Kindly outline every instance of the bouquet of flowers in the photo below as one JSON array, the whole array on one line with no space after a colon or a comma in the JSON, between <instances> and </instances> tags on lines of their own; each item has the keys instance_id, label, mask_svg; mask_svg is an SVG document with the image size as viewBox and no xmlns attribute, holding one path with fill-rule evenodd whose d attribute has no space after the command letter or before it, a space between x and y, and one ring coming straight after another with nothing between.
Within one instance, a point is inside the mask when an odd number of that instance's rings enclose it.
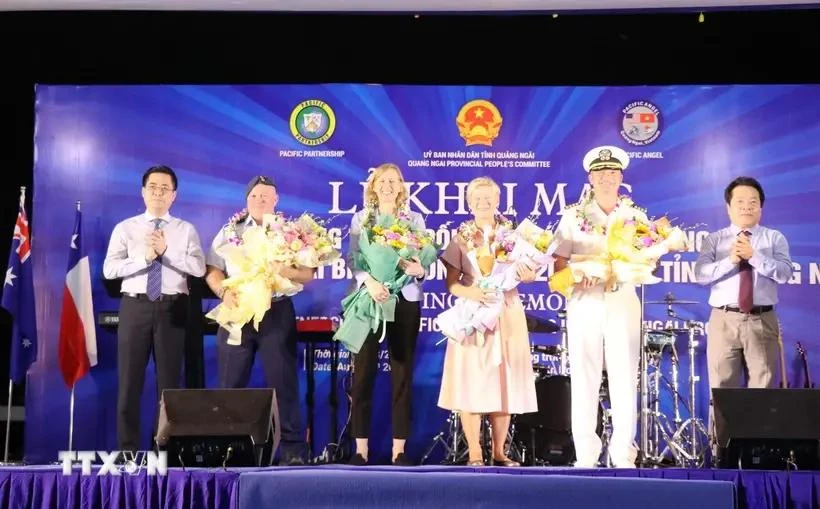
<instances>
[{"instance_id":1,"label":"bouquet of flowers","mask_svg":"<svg viewBox=\"0 0 820 509\"><path fill-rule=\"evenodd\" d=\"M552 232L539 227L528 218L514 229L512 223L499 216L493 239L491 231L478 229L472 221L462 224L454 241L464 242L467 252L467 258L483 277L475 284L482 289L497 292L500 296L491 303L486 304L470 299L458 298L450 308L439 314L436 320L440 329L445 336L460 343L475 334L478 343L483 344L485 334L496 330L504 302L500 295L517 287L520 282L517 276L518 265L523 264L535 271L539 271L550 264L554 258L546 252L552 240Z\"/></svg>"},{"instance_id":2,"label":"bouquet of flowers","mask_svg":"<svg viewBox=\"0 0 820 509\"><path fill-rule=\"evenodd\" d=\"M649 220L641 215L622 213L617 214L612 222L603 233L606 238L606 251L599 255L573 255L567 267L550 277L549 286L551 291L558 292L569 299L574 285L586 277L590 279L594 278L606 282L606 287L611 288L618 284L640 285L658 283L660 279L652 274L660 257L670 252L687 249L686 235L680 227L675 226L665 217L655 220Z\"/></svg>"},{"instance_id":3,"label":"bouquet of flowers","mask_svg":"<svg viewBox=\"0 0 820 509\"><path fill-rule=\"evenodd\" d=\"M636 218L630 219L618 218L610 228L607 240L607 248L611 261L613 278L619 283L631 284L636 285L658 283L661 279L652 274L660 257L672 251L684 250L687 244L684 232L678 227L673 227L666 216L654 221L647 221Z\"/></svg>"},{"instance_id":4,"label":"bouquet of flowers","mask_svg":"<svg viewBox=\"0 0 820 509\"><path fill-rule=\"evenodd\" d=\"M373 221L366 220L360 235L358 249L352 253L353 266L367 272L389 290L391 296L382 303L375 302L365 286L360 287L342 300L344 320L334 336L334 340L340 341L351 353L358 353L363 343L371 331L375 332L382 328L381 342L385 337L387 323L395 320L395 309L399 292L411 278L403 272L402 263L417 258L425 270L436 261L439 248L434 239L426 230L415 228L406 214L401 212L394 216L372 212L370 216L375 216Z\"/></svg>"},{"instance_id":5,"label":"bouquet of flowers","mask_svg":"<svg viewBox=\"0 0 820 509\"><path fill-rule=\"evenodd\" d=\"M234 290L237 295L237 305L229 308L222 302L206 315L229 331L228 344L241 344L241 328L251 320L256 329L270 307L273 298L279 296L292 296L302 291L303 285L292 281L280 275L281 268L285 266L299 266L315 268L328 264L339 257L340 253L336 250L326 228L312 216L306 213L291 221L280 214L265 214L262 224L246 228L241 237L235 234L235 225L247 216L247 212L243 211L234 216L226 228L228 232L228 241L216 251L225 259L230 276L222 281L223 288Z\"/></svg>"}]
</instances>

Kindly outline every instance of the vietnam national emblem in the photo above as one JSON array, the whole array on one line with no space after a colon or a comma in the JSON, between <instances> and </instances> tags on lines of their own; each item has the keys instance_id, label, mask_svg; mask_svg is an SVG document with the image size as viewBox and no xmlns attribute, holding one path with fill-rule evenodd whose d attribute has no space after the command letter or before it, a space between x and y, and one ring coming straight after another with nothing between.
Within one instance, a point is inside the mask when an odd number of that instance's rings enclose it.
<instances>
[{"instance_id":1,"label":"vietnam national emblem","mask_svg":"<svg viewBox=\"0 0 820 509\"><path fill-rule=\"evenodd\" d=\"M484 100L472 100L463 105L458 114L456 121L460 136L465 140L467 146L476 145L485 145L491 147L494 140L498 137L503 120L497 107L491 102Z\"/></svg>"}]
</instances>

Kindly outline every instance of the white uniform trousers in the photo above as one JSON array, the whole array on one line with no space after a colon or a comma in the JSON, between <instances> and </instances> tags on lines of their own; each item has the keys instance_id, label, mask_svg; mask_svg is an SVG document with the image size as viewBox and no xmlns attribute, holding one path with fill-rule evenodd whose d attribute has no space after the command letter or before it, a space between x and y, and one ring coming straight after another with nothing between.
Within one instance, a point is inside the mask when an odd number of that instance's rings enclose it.
<instances>
[{"instance_id":1,"label":"white uniform trousers","mask_svg":"<svg viewBox=\"0 0 820 509\"><path fill-rule=\"evenodd\" d=\"M640 358L640 301L633 286L623 286L613 292L607 292L600 286L576 292L567 303L567 328L571 382L571 425L578 466L596 466L601 454L602 442L596 431L600 403L599 394L605 361L607 371L611 413L612 433L609 445L609 458L616 467L634 466L637 455L635 444L638 415L638 373Z\"/></svg>"}]
</instances>

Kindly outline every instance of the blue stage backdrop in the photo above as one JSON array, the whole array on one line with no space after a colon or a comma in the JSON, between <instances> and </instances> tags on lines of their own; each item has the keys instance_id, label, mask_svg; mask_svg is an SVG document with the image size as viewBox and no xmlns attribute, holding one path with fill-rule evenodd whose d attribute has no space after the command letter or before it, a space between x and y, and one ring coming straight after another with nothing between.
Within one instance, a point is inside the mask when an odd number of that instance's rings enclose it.
<instances>
[{"instance_id":1,"label":"blue stage backdrop","mask_svg":"<svg viewBox=\"0 0 820 509\"><path fill-rule=\"evenodd\" d=\"M820 366L816 285L819 281L817 228L820 219L812 197L820 188L820 86L499 87L459 86L395 86L332 84L269 86L37 86L33 219L33 249L40 347L27 384L26 459L33 462L53 462L68 445L70 392L61 379L56 353L63 283L77 200L81 200L91 263L95 312L117 311L119 301L108 296L102 286L102 264L111 230L119 220L142 212L141 175L152 164L167 164L178 172L180 189L171 213L194 223L206 249L222 224L244 204L244 186L253 175L266 174L276 178L281 196L280 210L295 215L307 210L329 220L346 253L349 218L361 206L362 186L370 168L391 161L402 167L410 192L412 209L422 212L445 246L459 222L469 218L463 191L472 178L488 174L502 185L502 210L515 211L519 220L538 212L540 225L558 222L562 208L577 201L588 183L580 161L589 149L602 144L617 144L634 157L624 177L628 192L655 217L666 214L680 223L696 226L690 251L663 258L663 283L645 287L645 300L660 300L668 293L700 304L675 306L678 318L668 318L666 305L645 304L645 323L651 327L683 327L684 320L708 320L707 290L694 283L693 268L700 242L707 232L728 225L722 189L738 174L760 178L767 194L762 223L783 231L790 242L795 271L792 281L780 288L780 311L789 383L802 386L804 378L796 343L805 345L811 368ZM444 424L447 414L436 406L445 347L432 321L448 304L441 263L428 274L413 390L414 426L408 452L419 460ZM116 449L116 333L98 326L99 363L76 387L75 449ZM351 272L340 262L324 269L295 301L299 317L336 317L351 282ZM385 353L377 391L372 436L376 460L389 461L389 371ZM329 359L323 351L316 363L316 455L328 440ZM520 289L528 313L555 320L564 300L546 290L546 275ZM144 446L148 448L156 401L153 374L147 378L144 400ZM697 348L699 417L706 419L705 337ZM216 358L214 337L205 337L206 386L215 388ZM340 431L347 418L347 403L342 390L350 360L343 350L340 362ZM687 397L686 337L680 334L675 345L682 356L680 382ZM480 141L470 136L470 128L486 120L491 139ZM560 334L532 334L533 344L559 344ZM252 380L256 387L264 382L258 364ZM306 128L312 118L321 120L319 130ZM217 304L206 300L203 314ZM301 381L304 398L305 369Z\"/></svg>"}]
</instances>

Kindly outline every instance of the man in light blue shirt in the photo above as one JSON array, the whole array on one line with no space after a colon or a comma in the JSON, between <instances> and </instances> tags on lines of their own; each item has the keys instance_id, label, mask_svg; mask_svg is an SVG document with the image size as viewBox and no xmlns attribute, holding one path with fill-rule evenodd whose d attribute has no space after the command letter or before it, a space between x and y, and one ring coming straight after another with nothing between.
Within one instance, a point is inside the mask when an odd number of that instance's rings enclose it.
<instances>
[{"instance_id":1,"label":"man in light blue shirt","mask_svg":"<svg viewBox=\"0 0 820 509\"><path fill-rule=\"evenodd\" d=\"M123 220L114 227L103 264L103 274L106 279L121 279L122 298L120 303L117 348L118 392L117 415L118 449L132 453L145 449L140 441L141 405L146 368L152 353L156 371L157 394L160 398L163 390L180 388L184 364L186 329L188 321L188 277L202 277L205 273L205 258L197 230L191 223L170 215L170 209L177 196L178 182L175 172L167 166L157 165L147 169L142 178L142 195L146 208L144 213Z\"/></svg>"},{"instance_id":2,"label":"man in light blue shirt","mask_svg":"<svg viewBox=\"0 0 820 509\"><path fill-rule=\"evenodd\" d=\"M787 283L793 272L788 243L782 232L764 227L759 224L765 197L763 189L757 180L749 177L738 177L727 186L724 196L731 225L712 233L704 239L695 268L698 283L712 287L708 303L713 308L707 325L707 358L710 388L743 387L743 364L748 368L748 388L771 388L777 370L779 326L774 307L778 302L777 285Z\"/></svg>"}]
</instances>

